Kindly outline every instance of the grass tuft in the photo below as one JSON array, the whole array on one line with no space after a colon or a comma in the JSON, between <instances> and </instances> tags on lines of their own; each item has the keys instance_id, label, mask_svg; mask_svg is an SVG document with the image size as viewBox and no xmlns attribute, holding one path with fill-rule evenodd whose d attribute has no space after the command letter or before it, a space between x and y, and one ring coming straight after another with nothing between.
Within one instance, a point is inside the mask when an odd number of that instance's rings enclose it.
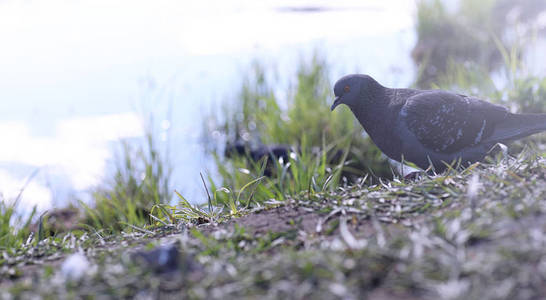
<instances>
[{"instance_id":1,"label":"grass tuft","mask_svg":"<svg viewBox=\"0 0 546 300\"><path fill-rule=\"evenodd\" d=\"M132 146L126 142L122 142L122 151L116 162L114 175L93 193L93 202L89 205L81 203L84 208L86 216L85 223L99 229L115 232L124 229L128 223L133 226L142 227L152 223L149 215L152 207L163 204L168 204L171 199L170 184L170 167L166 157L163 157L158 148L153 135L150 131L146 136L145 144L141 146Z\"/></svg>"}]
</instances>

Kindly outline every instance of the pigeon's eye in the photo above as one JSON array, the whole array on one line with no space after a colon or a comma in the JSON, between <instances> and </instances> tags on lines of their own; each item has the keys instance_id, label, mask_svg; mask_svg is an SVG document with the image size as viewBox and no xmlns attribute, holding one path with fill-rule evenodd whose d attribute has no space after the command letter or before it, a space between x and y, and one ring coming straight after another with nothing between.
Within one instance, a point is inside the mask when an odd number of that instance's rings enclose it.
<instances>
[{"instance_id":1,"label":"pigeon's eye","mask_svg":"<svg viewBox=\"0 0 546 300\"><path fill-rule=\"evenodd\" d=\"M346 93L350 92L350 86L346 85L344 88L344 92Z\"/></svg>"}]
</instances>

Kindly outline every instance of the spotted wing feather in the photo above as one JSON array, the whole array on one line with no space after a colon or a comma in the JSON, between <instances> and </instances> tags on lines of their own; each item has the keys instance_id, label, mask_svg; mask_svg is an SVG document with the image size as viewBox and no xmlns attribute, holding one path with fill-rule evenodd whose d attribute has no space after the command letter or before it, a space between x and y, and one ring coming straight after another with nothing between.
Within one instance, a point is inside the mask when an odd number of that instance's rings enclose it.
<instances>
[{"instance_id":1,"label":"spotted wing feather","mask_svg":"<svg viewBox=\"0 0 546 300\"><path fill-rule=\"evenodd\" d=\"M426 91L409 98L401 110L401 115L410 130L425 147L439 153L454 153L467 147L479 144L493 133L496 124L502 121L508 113L506 108L476 98L440 91Z\"/></svg>"}]
</instances>

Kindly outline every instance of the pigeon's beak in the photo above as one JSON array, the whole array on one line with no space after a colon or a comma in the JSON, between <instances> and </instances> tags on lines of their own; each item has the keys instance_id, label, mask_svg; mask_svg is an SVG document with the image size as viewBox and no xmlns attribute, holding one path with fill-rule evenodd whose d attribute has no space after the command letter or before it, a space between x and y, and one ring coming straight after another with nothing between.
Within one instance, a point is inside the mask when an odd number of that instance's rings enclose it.
<instances>
[{"instance_id":1,"label":"pigeon's beak","mask_svg":"<svg viewBox=\"0 0 546 300\"><path fill-rule=\"evenodd\" d=\"M340 103L341 105L341 98L339 95L337 98L336 96L334 102L331 107L331 111L333 111Z\"/></svg>"}]
</instances>

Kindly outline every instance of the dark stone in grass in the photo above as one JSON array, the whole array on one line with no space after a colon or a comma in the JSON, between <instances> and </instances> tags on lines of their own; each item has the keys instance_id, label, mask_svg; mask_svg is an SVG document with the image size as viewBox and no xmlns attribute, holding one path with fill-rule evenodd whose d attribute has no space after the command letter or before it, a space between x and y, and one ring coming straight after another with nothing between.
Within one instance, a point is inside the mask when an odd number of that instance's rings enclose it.
<instances>
[{"instance_id":1,"label":"dark stone in grass","mask_svg":"<svg viewBox=\"0 0 546 300\"><path fill-rule=\"evenodd\" d=\"M133 259L152 271L157 274L171 274L176 272L189 273L203 269L192 257L181 252L177 243L169 245L159 246L151 250L142 250L138 251L133 254Z\"/></svg>"},{"instance_id":2,"label":"dark stone in grass","mask_svg":"<svg viewBox=\"0 0 546 300\"><path fill-rule=\"evenodd\" d=\"M133 254L135 259L141 262L145 265L150 269L157 273L166 273L170 272L177 271L179 267L179 253L178 248L174 245L170 245L166 246L161 246L151 250L147 251L139 251Z\"/></svg>"}]
</instances>

